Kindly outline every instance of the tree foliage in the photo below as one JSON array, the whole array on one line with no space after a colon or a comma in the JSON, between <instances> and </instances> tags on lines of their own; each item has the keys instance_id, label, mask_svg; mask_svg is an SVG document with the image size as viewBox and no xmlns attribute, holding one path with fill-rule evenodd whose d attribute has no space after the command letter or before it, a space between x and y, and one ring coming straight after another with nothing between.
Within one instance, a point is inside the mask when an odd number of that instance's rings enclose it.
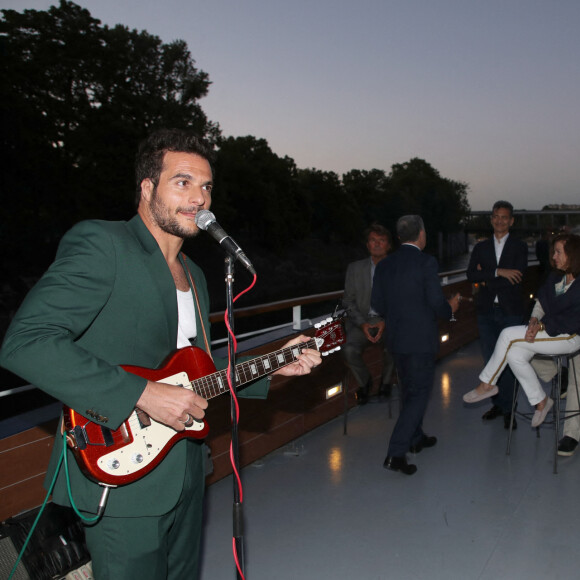
<instances>
[{"instance_id":1,"label":"tree foliage","mask_svg":"<svg viewBox=\"0 0 580 580\"><path fill-rule=\"evenodd\" d=\"M235 228L236 236L278 251L286 249L290 240L305 237L308 233L309 218L303 215L305 205L303 196L296 186L296 165L290 157L281 158L272 152L266 140L250 136L234 138L230 137L219 140L216 168L215 185L216 195L213 202L213 208L223 222Z\"/></svg>"},{"instance_id":2,"label":"tree foliage","mask_svg":"<svg viewBox=\"0 0 580 580\"><path fill-rule=\"evenodd\" d=\"M0 85L0 108L2 112L2 157L9 170L3 175L4 210L19 218L2 224L0 242L19 263L11 264L22 268L22 249L31 246L28 236L34 231L38 242L35 258L43 258L44 251L53 256L55 243L71 224L86 217L124 219L132 212L134 186L132 170L137 143L153 128L165 126L188 127L215 141L219 133L218 126L208 121L197 101L207 93L210 82L207 73L197 70L185 43L181 40L164 45L158 37L118 25L110 28L91 16L88 11L71 2L63 0L46 11L25 10L21 13L4 9L0 27L1 72L3 81Z\"/></svg>"},{"instance_id":3,"label":"tree foliage","mask_svg":"<svg viewBox=\"0 0 580 580\"><path fill-rule=\"evenodd\" d=\"M318 250L328 266L330 251L337 251L336 270L342 272L347 253L339 249L359 246L364 228L376 220L393 230L398 216L411 213L423 215L429 234L457 231L469 211L466 184L445 178L425 160L415 158L392 167L388 176L383 169L352 170L342 176L330 171L297 168L293 158L276 156L265 139L254 137L221 137L218 125L209 121L198 103L210 86L208 74L197 69L185 42L179 40L165 45L158 37L121 26L107 27L78 5L64 0L46 11L3 9L0 24L1 73L0 106L2 113L1 153L6 169L2 175L3 208L0 231L5 273L36 276L52 261L57 241L72 224L84 218L127 219L134 213L133 161L137 143L155 127L186 127L209 139L218 148L213 208L221 224L240 241L261 249L264 255L288 256L299 241ZM297 279L306 262L304 256L290 277ZM315 253L310 250L311 271L316 273ZM200 259L214 260L210 251Z\"/></svg>"}]
</instances>

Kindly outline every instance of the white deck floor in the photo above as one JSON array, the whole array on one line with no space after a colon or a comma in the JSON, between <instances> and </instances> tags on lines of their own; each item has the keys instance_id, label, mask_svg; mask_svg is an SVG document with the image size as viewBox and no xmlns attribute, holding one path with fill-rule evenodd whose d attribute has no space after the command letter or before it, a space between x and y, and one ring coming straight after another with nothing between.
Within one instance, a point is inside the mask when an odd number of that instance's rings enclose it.
<instances>
[{"instance_id":1,"label":"white deck floor","mask_svg":"<svg viewBox=\"0 0 580 580\"><path fill-rule=\"evenodd\" d=\"M331 579L336 580L458 580L571 579L580 577L580 552L578 548L580 520L580 457L560 458L558 475L553 474L554 428L543 427L540 439L522 419L514 433L511 456L506 455L507 433L500 418L484 425L480 417L490 404L467 408L460 397L475 385L482 362L477 341L438 363L435 387L423 427L428 434L438 436L438 445L408 459L419 467L412 477L388 471L382 467L397 408L389 420L387 401L374 398L365 406L349 411L347 436L340 417L243 470L245 525L245 577L249 580ZM237 578L232 554L232 481L230 477L208 488L201 580L228 580ZM520 399L520 410L527 406Z\"/></svg>"}]
</instances>

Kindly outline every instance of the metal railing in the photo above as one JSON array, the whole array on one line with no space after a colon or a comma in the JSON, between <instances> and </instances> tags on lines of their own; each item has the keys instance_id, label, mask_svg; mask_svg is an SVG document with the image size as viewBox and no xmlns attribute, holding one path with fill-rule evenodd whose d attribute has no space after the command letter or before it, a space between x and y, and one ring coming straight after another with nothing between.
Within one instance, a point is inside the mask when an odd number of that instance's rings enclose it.
<instances>
[{"instance_id":1,"label":"metal railing","mask_svg":"<svg viewBox=\"0 0 580 580\"><path fill-rule=\"evenodd\" d=\"M236 334L237 339L248 339L268 335L277 330L285 329L299 331L312 325L312 320L303 318L303 307L309 305L331 301L338 301L343 296L343 290L329 292L304 296L247 307L236 309L235 314L236 319L249 317L291 309L292 314L291 321L250 331L242 334ZM464 269L439 273L443 286L464 279L466 270ZM32 384L0 391L0 398L20 393L36 388ZM225 311L219 311L209 314L210 323L223 322ZM228 341L227 337L212 340L212 346L218 346Z\"/></svg>"}]
</instances>

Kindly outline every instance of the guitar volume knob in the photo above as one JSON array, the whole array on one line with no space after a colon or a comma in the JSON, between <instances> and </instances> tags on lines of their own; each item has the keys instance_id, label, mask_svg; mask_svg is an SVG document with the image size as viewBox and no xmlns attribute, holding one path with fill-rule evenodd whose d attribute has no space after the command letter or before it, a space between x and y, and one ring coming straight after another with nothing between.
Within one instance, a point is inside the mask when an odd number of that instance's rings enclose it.
<instances>
[{"instance_id":1,"label":"guitar volume knob","mask_svg":"<svg viewBox=\"0 0 580 580\"><path fill-rule=\"evenodd\" d=\"M131 460L134 464L138 464L143 462L143 455L139 453L136 453L132 455Z\"/></svg>"},{"instance_id":2,"label":"guitar volume knob","mask_svg":"<svg viewBox=\"0 0 580 580\"><path fill-rule=\"evenodd\" d=\"M115 458L112 458L107 461L107 465L110 469L115 470L119 468L120 466L121 465L119 460Z\"/></svg>"}]
</instances>

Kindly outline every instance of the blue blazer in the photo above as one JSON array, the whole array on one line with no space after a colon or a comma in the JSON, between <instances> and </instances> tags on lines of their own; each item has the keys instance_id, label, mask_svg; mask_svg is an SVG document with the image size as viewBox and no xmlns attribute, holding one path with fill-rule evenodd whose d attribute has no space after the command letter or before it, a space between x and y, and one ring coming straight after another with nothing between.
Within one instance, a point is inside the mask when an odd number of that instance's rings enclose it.
<instances>
[{"instance_id":1,"label":"blue blazer","mask_svg":"<svg viewBox=\"0 0 580 580\"><path fill-rule=\"evenodd\" d=\"M473 249L467 272L468 281L479 284L478 292L474 295L475 303L478 313L486 313L492 309L496 295L498 298L499 304L508 315L524 315L524 307L523 290L521 284L511 284L506 278L495 276L496 268L516 269L524 273L527 268L528 260L528 248L524 242L510 234L507 240L498 265L496 257L493 237L477 244ZM481 269L476 268L479 264Z\"/></svg>"},{"instance_id":2,"label":"blue blazer","mask_svg":"<svg viewBox=\"0 0 580 580\"><path fill-rule=\"evenodd\" d=\"M438 353L439 343L437 318L449 319L453 311L444 295L438 275L438 265L436 259L422 252L418 247L403 244L398 250L377 264L374 277L371 303L373 308L385 318L387 344L390 351L397 354Z\"/></svg>"},{"instance_id":3,"label":"blue blazer","mask_svg":"<svg viewBox=\"0 0 580 580\"><path fill-rule=\"evenodd\" d=\"M560 334L580 334L580 282L574 280L568 290L563 294L557 296L555 290L555 285L561 281L563 276L562 272L557 271L550 274L546 282L538 292L538 299L545 313L541 320L545 323L546 332L551 336L556 336Z\"/></svg>"}]
</instances>

